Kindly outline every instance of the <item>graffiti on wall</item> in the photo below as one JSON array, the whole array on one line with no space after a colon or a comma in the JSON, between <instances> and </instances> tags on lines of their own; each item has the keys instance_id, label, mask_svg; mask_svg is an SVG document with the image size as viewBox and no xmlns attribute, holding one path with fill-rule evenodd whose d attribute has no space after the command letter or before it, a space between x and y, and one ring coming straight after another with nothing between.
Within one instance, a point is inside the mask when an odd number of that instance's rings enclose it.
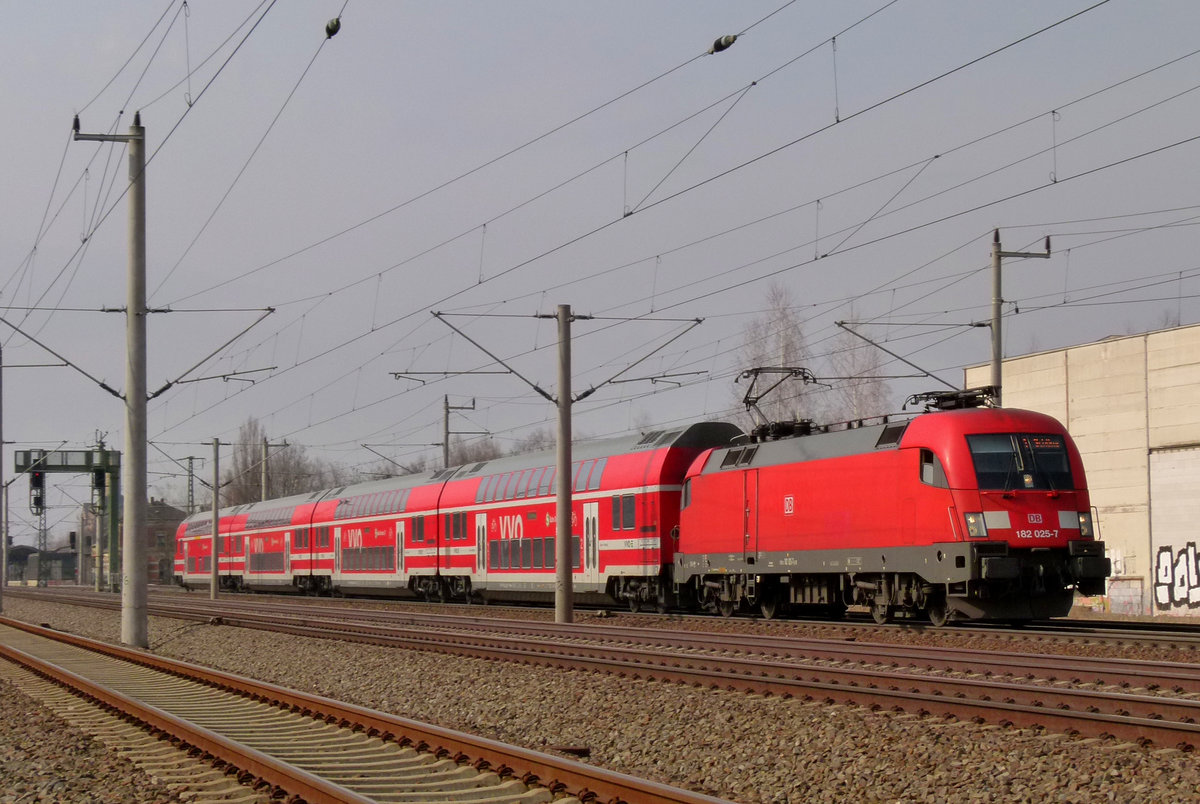
<instances>
[{"instance_id":1,"label":"graffiti on wall","mask_svg":"<svg viewBox=\"0 0 1200 804\"><path fill-rule=\"evenodd\" d=\"M1188 542L1185 547L1175 551L1172 546L1163 546L1158 549L1155 560L1154 602L1159 610L1168 611L1182 607L1193 609L1200 608L1200 568L1196 542Z\"/></svg>"}]
</instances>

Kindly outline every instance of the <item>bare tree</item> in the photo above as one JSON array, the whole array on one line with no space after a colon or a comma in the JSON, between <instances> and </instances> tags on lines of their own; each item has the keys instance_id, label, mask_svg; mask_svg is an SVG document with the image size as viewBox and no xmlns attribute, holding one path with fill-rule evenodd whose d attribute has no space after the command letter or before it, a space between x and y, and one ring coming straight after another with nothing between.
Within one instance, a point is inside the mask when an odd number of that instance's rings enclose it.
<instances>
[{"instance_id":1,"label":"bare tree","mask_svg":"<svg viewBox=\"0 0 1200 804\"><path fill-rule=\"evenodd\" d=\"M491 437L466 441L459 437L455 437L451 442L449 452L449 466L457 466L470 463L494 459L502 456L503 452Z\"/></svg>"},{"instance_id":2,"label":"bare tree","mask_svg":"<svg viewBox=\"0 0 1200 804\"><path fill-rule=\"evenodd\" d=\"M271 445L265 430L257 419L251 417L240 427L230 466L222 474L221 505L227 506L309 492L345 484L348 472L337 465L312 458L303 446L293 444ZM265 496L262 488L264 443L269 450L266 465L267 486Z\"/></svg>"},{"instance_id":3,"label":"bare tree","mask_svg":"<svg viewBox=\"0 0 1200 804\"><path fill-rule=\"evenodd\" d=\"M787 286L780 281L773 281L767 289L766 308L761 315L749 322L743 331L743 344L738 354L738 370L743 371L756 367L796 367L813 368L803 331L803 323L793 303ZM769 421L786 421L804 418L819 419L823 413L820 397L812 386L806 386L799 379L786 381L758 403L758 407ZM738 416L738 423L745 427L751 427L759 423L747 412ZM734 386L737 405L741 405L747 382L743 380Z\"/></svg>"},{"instance_id":4,"label":"bare tree","mask_svg":"<svg viewBox=\"0 0 1200 804\"><path fill-rule=\"evenodd\" d=\"M891 389L886 380L881 377L883 370L882 352L851 334L843 330L833 339L833 349L828 361L830 381L833 386L831 393L834 408L838 411L842 420L854 420L884 415L891 410Z\"/></svg>"},{"instance_id":5,"label":"bare tree","mask_svg":"<svg viewBox=\"0 0 1200 804\"><path fill-rule=\"evenodd\" d=\"M517 455L548 450L554 448L557 442L556 433L549 427L534 430L515 442L509 452L510 455Z\"/></svg>"}]
</instances>

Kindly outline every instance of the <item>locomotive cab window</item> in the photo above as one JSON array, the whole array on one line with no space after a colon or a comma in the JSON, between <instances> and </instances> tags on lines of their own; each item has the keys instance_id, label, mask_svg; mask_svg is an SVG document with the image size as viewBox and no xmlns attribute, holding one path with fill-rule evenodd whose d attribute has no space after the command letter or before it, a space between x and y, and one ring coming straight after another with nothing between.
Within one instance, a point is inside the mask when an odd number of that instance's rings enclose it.
<instances>
[{"instance_id":1,"label":"locomotive cab window","mask_svg":"<svg viewBox=\"0 0 1200 804\"><path fill-rule=\"evenodd\" d=\"M939 488L950 488L944 469L938 456L929 449L920 449L920 462L921 480L923 484Z\"/></svg>"},{"instance_id":2,"label":"locomotive cab window","mask_svg":"<svg viewBox=\"0 0 1200 804\"><path fill-rule=\"evenodd\" d=\"M1064 441L1061 436L1045 434L978 434L966 436L975 468L980 490L1070 490L1075 488Z\"/></svg>"}]
</instances>

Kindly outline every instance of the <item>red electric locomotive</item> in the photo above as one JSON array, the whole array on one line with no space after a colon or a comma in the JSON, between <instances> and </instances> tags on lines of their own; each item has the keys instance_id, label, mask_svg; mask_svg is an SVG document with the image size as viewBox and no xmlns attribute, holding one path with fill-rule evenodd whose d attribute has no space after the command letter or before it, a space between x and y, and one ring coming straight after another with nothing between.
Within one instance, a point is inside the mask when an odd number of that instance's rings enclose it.
<instances>
[{"instance_id":1,"label":"red electric locomotive","mask_svg":"<svg viewBox=\"0 0 1200 804\"><path fill-rule=\"evenodd\" d=\"M849 605L866 605L881 624L899 613L924 614L937 626L952 618L1020 620L1066 615L1074 593L1101 594L1110 571L1103 544L1096 540L1080 454L1062 425L1048 415L1018 410L963 407L983 398L979 392L925 395L936 409L908 420L778 437L764 428L742 444L707 451L694 462L685 481L673 576L682 600L727 616L742 606L757 606L766 618L789 606L812 606L839 614Z\"/></svg>"}]
</instances>

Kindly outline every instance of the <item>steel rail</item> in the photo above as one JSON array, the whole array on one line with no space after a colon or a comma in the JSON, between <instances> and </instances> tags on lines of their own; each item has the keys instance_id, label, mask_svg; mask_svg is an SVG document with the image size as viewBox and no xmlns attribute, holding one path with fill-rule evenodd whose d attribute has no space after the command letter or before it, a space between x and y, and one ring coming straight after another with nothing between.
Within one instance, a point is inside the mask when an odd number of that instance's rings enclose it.
<instances>
[{"instance_id":1,"label":"steel rail","mask_svg":"<svg viewBox=\"0 0 1200 804\"><path fill-rule=\"evenodd\" d=\"M769 621L734 618L731 622L753 622L780 627L799 626L822 630L846 630L875 632L891 630L910 631L939 636L961 636L1018 642L1068 644L1134 644L1200 651L1200 624L1129 621L1107 621L1086 619L1031 621L1020 628L1014 629L987 622L964 623L935 629L925 623L901 620L883 627L869 620L844 619L835 621L806 618L792 619L785 618ZM367 609L358 609L381 617L404 616L419 618L480 619L456 614L412 612L411 608L452 606L465 610L471 607L454 604L434 604L404 600L406 611L396 613ZM12 588L15 597L80 599L86 596L100 598L104 595L71 588L49 588L33 589ZM267 593L260 596L244 596L243 606L270 606L264 599L287 600L290 607L326 608L332 602L311 598ZM531 612L546 611L527 607L498 605L487 610L493 611L512 610L526 615ZM712 617L676 613L667 616L673 619L720 622ZM152 591L160 599L177 596L174 591ZM812 639L841 639L845 637L816 637ZM647 612L646 618L657 616ZM391 598L391 603L402 602ZM224 603L232 602L227 596Z\"/></svg>"},{"instance_id":2,"label":"steel rail","mask_svg":"<svg viewBox=\"0 0 1200 804\"><path fill-rule=\"evenodd\" d=\"M0 624L145 667L190 678L331 723L408 746L484 770L520 778L524 783L541 785L556 794L567 793L583 801L642 804L727 804L724 800L543 753L357 706L181 661L171 660L139 650L48 629L0 616ZM370 801L362 798L311 799L315 801Z\"/></svg>"},{"instance_id":3,"label":"steel rail","mask_svg":"<svg viewBox=\"0 0 1200 804\"><path fill-rule=\"evenodd\" d=\"M965 708L974 717L984 717L991 710L1014 706L1009 715L1026 710L1037 712L1037 718L1021 720L1024 725L1044 725L1049 711L1062 713L1057 723L1067 731L1085 731L1094 736L1116 735L1126 739L1189 747L1200 742L1200 701L1167 697L1063 688L1051 686L864 669L788 664L755 658L659 653L652 649L539 642L521 643L510 638L452 634L428 634L401 629L336 622L325 626L300 617L287 624L276 616L267 621L235 615L223 620L224 624L251 627L268 624L271 629L299 635L344 639L348 636L373 644L546 665L563 669L583 669L642 678L809 698L813 690L842 692L845 702L854 703L865 693L871 705L883 705L893 696L909 701L954 701L954 706L938 709L943 714L957 714ZM1070 719L1076 714L1093 723L1084 730Z\"/></svg>"},{"instance_id":4,"label":"steel rail","mask_svg":"<svg viewBox=\"0 0 1200 804\"><path fill-rule=\"evenodd\" d=\"M453 629L469 629L486 633L485 640L496 638L497 632L549 639L618 639L641 645L680 650L734 651L800 658L863 663L890 663L897 668L958 671L968 668L979 674L1005 674L1032 679L1039 676L1048 682L1099 683L1125 687L1163 688L1183 692L1200 692L1200 664L1173 662L1149 662L1117 658L1070 656L1050 654L1007 653L969 649L773 636L703 632L673 632L665 630L590 624L585 627L460 615L420 615L357 608L339 611L327 606L301 606L308 611L298 614L295 606L276 604L264 605L242 601L201 602L202 610L189 600L187 604L155 599L150 605L150 613L202 622L219 616L225 624L300 634L306 631L293 629L324 628L341 633L327 635L343 639L348 632L373 637L400 638L403 626L440 629L444 637L423 630L409 647L428 650L433 643L461 644L468 638ZM87 603L115 610L120 602L107 597ZM385 625L373 626L363 620L382 621Z\"/></svg>"},{"instance_id":5,"label":"steel rail","mask_svg":"<svg viewBox=\"0 0 1200 804\"><path fill-rule=\"evenodd\" d=\"M1106 737L1189 750L1200 744L1200 702L1156 696L1143 696L946 677L923 677L905 673L764 663L760 660L677 654L662 655L647 650L538 643L522 645L507 637L485 637L456 634L398 634L384 627L337 623L331 628L307 622L284 622L277 616L265 620L245 615L224 615L222 624L260 627L301 636L357 640L374 644L541 665L566 670L583 670L690 685L856 705L924 715L933 714L1029 727L1039 726L1072 734ZM1097 711L1096 703L1109 703L1115 711ZM803 678L799 671L813 674Z\"/></svg>"},{"instance_id":6,"label":"steel rail","mask_svg":"<svg viewBox=\"0 0 1200 804\"><path fill-rule=\"evenodd\" d=\"M371 800L274 758L228 739L219 734L187 721L14 647L0 643L0 655L40 676L72 690L143 724L153 732L178 740L237 770L240 781L256 786L260 782L271 786L274 791L298 797L310 804L372 804ZM3 624L19 627L15 621L3 620Z\"/></svg>"},{"instance_id":7,"label":"steel rail","mask_svg":"<svg viewBox=\"0 0 1200 804\"><path fill-rule=\"evenodd\" d=\"M467 630L496 636L498 632L548 639L622 640L639 645L679 650L704 650L715 653L734 651L811 660L881 664L917 670L960 672L969 667L973 673L1005 675L1055 683L1094 684L1200 693L1200 664L1054 654L1013 653L952 647L918 646L788 636L675 631L589 623L584 627L476 616L425 614L359 608L343 609L322 605L298 605L224 600L214 604L189 600L187 604L157 599L150 603L150 613L195 621L209 620L216 616L229 624L268 630L284 630L285 620L303 627L327 627L344 633L326 635L344 639L351 630L369 636L381 633L363 621L381 621L395 628L405 625L452 634ZM58 594L31 596L58 598L77 604L117 610L118 602L110 596ZM428 630L419 639L437 640ZM451 643L460 643L467 638L442 638ZM414 644L417 649L434 649Z\"/></svg>"},{"instance_id":8,"label":"steel rail","mask_svg":"<svg viewBox=\"0 0 1200 804\"><path fill-rule=\"evenodd\" d=\"M786 665L754 659L655 653L644 649L545 643L526 645L509 638L439 633L413 633L386 627L340 622L316 624L312 618L223 614L222 624L271 630L303 636L362 641L376 644L492 659L503 659L573 670L584 669L627 676L810 699L831 697L840 702L928 714L933 713L1028 726L1044 726L1071 733L1105 736L1188 749L1200 743L1200 702L1157 696L1130 695L937 676L929 677L875 670Z\"/></svg>"}]
</instances>

